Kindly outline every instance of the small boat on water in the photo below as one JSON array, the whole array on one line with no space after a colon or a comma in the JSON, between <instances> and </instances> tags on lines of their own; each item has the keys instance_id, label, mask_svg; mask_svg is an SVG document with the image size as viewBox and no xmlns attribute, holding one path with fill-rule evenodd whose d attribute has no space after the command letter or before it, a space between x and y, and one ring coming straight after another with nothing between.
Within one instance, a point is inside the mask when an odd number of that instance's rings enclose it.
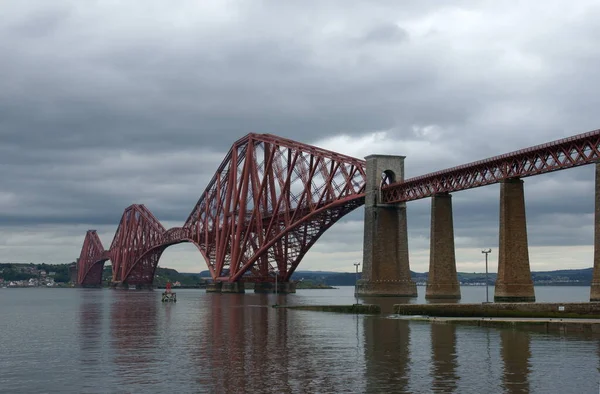
<instances>
[{"instance_id":1,"label":"small boat on water","mask_svg":"<svg viewBox=\"0 0 600 394\"><path fill-rule=\"evenodd\" d=\"M176 293L172 292L171 289L171 283L167 281L165 292L162 293L162 297L161 301L164 302L177 302L176 295Z\"/></svg>"}]
</instances>

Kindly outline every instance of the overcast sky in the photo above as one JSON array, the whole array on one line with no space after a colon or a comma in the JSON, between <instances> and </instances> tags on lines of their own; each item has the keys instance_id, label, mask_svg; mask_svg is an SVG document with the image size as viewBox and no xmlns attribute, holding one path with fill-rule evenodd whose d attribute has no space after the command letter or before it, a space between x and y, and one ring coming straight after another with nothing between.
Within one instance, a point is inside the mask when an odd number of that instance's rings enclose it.
<instances>
[{"instance_id":1,"label":"overcast sky","mask_svg":"<svg viewBox=\"0 0 600 394\"><path fill-rule=\"evenodd\" d=\"M249 132L272 133L361 158L374 153L405 155L406 177L410 177L600 128L598 82L600 63L600 6L597 1L546 2L470 1L260 1L132 0L126 1L0 0L0 262L68 263L78 257L87 228L97 229L105 247L109 246L125 206L143 202L167 227L182 225L232 143ZM530 261L533 270L588 267L592 265L594 168L590 166L525 179ZM482 248L492 247L490 270L497 268L499 185L454 193L454 216L458 271L484 271ZM359 209L329 230L309 252L298 269L353 271L353 262L362 260L363 210ZM429 268L429 199L408 203L411 269L422 272ZM192 273L207 269L195 246L184 244L168 248L159 264Z\"/></svg>"}]
</instances>

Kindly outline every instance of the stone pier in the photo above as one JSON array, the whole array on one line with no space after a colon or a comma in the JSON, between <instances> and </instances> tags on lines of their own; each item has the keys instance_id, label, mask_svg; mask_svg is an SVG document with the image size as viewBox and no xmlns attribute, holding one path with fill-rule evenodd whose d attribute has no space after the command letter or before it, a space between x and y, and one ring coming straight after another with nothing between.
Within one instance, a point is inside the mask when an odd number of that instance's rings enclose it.
<instances>
[{"instance_id":1,"label":"stone pier","mask_svg":"<svg viewBox=\"0 0 600 394\"><path fill-rule=\"evenodd\" d=\"M207 284L206 291L208 293L220 293L221 291L222 286L222 282L215 282Z\"/></svg>"},{"instance_id":2,"label":"stone pier","mask_svg":"<svg viewBox=\"0 0 600 394\"><path fill-rule=\"evenodd\" d=\"M366 157L366 184L362 276L357 285L357 295L362 296L382 296L413 297L417 296L416 284L411 280L409 266L408 239L406 208L406 203L394 204L379 204L382 177L385 173L390 183L403 180L404 174L404 156L371 155Z\"/></svg>"},{"instance_id":3,"label":"stone pier","mask_svg":"<svg viewBox=\"0 0 600 394\"><path fill-rule=\"evenodd\" d=\"M593 274L590 292L590 301L595 302L600 302L600 163L596 163L595 182L595 205L594 228L594 246L593 269Z\"/></svg>"},{"instance_id":4,"label":"stone pier","mask_svg":"<svg viewBox=\"0 0 600 394\"><path fill-rule=\"evenodd\" d=\"M430 262L426 293L426 299L461 299L460 286L457 275L456 267L454 237L453 229L452 196L447 193L433 195L431 202Z\"/></svg>"},{"instance_id":5,"label":"stone pier","mask_svg":"<svg viewBox=\"0 0 600 394\"><path fill-rule=\"evenodd\" d=\"M243 282L222 282L221 289L221 293L245 293L245 287Z\"/></svg>"},{"instance_id":6,"label":"stone pier","mask_svg":"<svg viewBox=\"0 0 600 394\"><path fill-rule=\"evenodd\" d=\"M494 302L535 302L535 297L529 262L525 204L523 182L520 178L513 178L502 181L500 185L500 214L498 274L495 289Z\"/></svg>"}]
</instances>

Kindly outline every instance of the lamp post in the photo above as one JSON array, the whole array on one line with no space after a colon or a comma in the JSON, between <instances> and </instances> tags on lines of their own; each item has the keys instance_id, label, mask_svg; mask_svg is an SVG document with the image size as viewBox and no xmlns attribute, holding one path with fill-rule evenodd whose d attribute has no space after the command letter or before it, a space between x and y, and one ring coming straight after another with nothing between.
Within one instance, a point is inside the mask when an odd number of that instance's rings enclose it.
<instances>
[{"instance_id":1,"label":"lamp post","mask_svg":"<svg viewBox=\"0 0 600 394\"><path fill-rule=\"evenodd\" d=\"M357 262L353 264L356 268L356 274L355 287L355 291L356 303L358 306L358 295L357 291L358 273L358 267L360 266L360 262Z\"/></svg>"},{"instance_id":2,"label":"lamp post","mask_svg":"<svg viewBox=\"0 0 600 394\"><path fill-rule=\"evenodd\" d=\"M279 270L277 269L275 269L275 299L275 305L277 305L278 289L278 278Z\"/></svg>"},{"instance_id":3,"label":"lamp post","mask_svg":"<svg viewBox=\"0 0 600 394\"><path fill-rule=\"evenodd\" d=\"M486 281L486 303L489 303L489 299L488 282L488 254L491 253L491 249L487 248L489 249L486 249L482 250L482 253L485 254L486 272L486 277L485 275Z\"/></svg>"}]
</instances>

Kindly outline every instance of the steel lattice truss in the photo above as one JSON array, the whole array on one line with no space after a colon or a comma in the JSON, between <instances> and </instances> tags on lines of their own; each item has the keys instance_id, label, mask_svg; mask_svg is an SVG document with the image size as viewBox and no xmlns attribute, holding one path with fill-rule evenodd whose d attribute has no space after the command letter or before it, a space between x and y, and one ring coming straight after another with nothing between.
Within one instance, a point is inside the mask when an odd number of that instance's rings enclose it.
<instances>
[{"instance_id":1,"label":"steel lattice truss","mask_svg":"<svg viewBox=\"0 0 600 394\"><path fill-rule=\"evenodd\" d=\"M600 130L586 133L502 155L452 168L409 179L392 185L382 187L382 203L394 203L415 200L432 196L437 193L458 191L496 183L505 179L531 176L597 162L600 157Z\"/></svg>"},{"instance_id":2,"label":"steel lattice truss","mask_svg":"<svg viewBox=\"0 0 600 394\"><path fill-rule=\"evenodd\" d=\"M166 246L163 247L163 237L166 231L164 227L152 213L143 205L134 204L126 208L123 214L110 248L110 259L112 263L113 275L113 282L122 282L126 280L131 284L152 283L156 266L152 264L157 262L160 255Z\"/></svg>"},{"instance_id":3,"label":"steel lattice truss","mask_svg":"<svg viewBox=\"0 0 600 394\"><path fill-rule=\"evenodd\" d=\"M346 214L363 204L366 177L364 161L268 134L249 134L233 145L183 226L166 230L144 205L132 205L125 210L109 251L105 251L95 231L90 230L86 235L78 265L78 284L100 284L103 262L110 257L113 267L113 282L151 285L159 258L167 246L182 242L193 242L204 256L213 279L220 281L273 281L277 271L279 280L288 281L305 254L324 232ZM394 203L419 199L443 192L453 192L491 184L510 178L530 176L597 162L600 158L600 130L576 136L410 179L400 183L388 185L385 178L382 182L382 203Z\"/></svg>"},{"instance_id":4,"label":"steel lattice truss","mask_svg":"<svg viewBox=\"0 0 600 394\"><path fill-rule=\"evenodd\" d=\"M364 203L365 171L365 161L271 135L250 134L235 143L201 197L184 225L193 241L198 245L206 259L213 278L224 281L271 281L277 269L282 280L287 281L307 251L327 229L343 216Z\"/></svg>"},{"instance_id":5,"label":"steel lattice truss","mask_svg":"<svg viewBox=\"0 0 600 394\"><path fill-rule=\"evenodd\" d=\"M96 231L97 230L88 230L86 234L78 262L78 269L77 276L78 284L83 285L96 285L101 284L104 264L109 258L107 251L106 252Z\"/></svg>"},{"instance_id":6,"label":"steel lattice truss","mask_svg":"<svg viewBox=\"0 0 600 394\"><path fill-rule=\"evenodd\" d=\"M143 205L132 205L125 210L108 253L113 266L113 283L151 284L159 258L165 249L172 244L190 242L196 245L204 257L213 279L220 281L274 281L276 271L280 281L287 281L306 253L322 234L342 217L364 203L365 173L365 161L272 135L250 134L235 142L183 226L166 230L154 215Z\"/></svg>"}]
</instances>

